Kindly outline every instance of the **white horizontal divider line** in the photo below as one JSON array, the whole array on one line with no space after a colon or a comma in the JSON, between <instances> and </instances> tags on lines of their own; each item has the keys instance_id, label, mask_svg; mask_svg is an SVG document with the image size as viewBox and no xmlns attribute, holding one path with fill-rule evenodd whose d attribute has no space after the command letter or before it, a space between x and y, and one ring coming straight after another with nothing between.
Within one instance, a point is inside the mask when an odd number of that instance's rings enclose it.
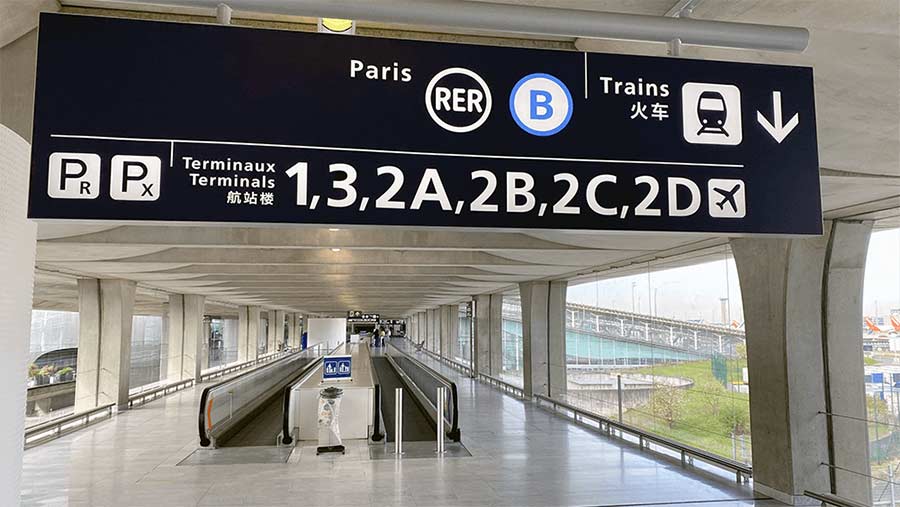
<instances>
[{"instance_id":1,"label":"white horizontal divider line","mask_svg":"<svg viewBox=\"0 0 900 507\"><path fill-rule=\"evenodd\" d=\"M346 147L246 142L151 138L57 134L51 134L52 138L85 139L119 141L147 142L244 146L297 149L312 149L332 151L429 156L471 158L545 161L587 163L599 163L649 165L688 166L707 167L744 168L743 164L710 163L698 162L611 159L552 157L464 153L449 153Z\"/></svg>"}]
</instances>

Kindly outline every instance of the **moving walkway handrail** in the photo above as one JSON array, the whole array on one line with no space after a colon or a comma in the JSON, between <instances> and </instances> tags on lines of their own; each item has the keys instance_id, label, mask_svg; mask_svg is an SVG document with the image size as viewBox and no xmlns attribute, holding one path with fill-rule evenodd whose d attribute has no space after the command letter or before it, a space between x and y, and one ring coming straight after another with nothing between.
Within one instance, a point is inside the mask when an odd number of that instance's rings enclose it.
<instances>
[{"instance_id":1,"label":"moving walkway handrail","mask_svg":"<svg viewBox=\"0 0 900 507\"><path fill-rule=\"evenodd\" d=\"M442 384L447 388L450 395L448 399L450 416L450 430L446 433L450 439L457 442L460 440L460 436L458 406L458 396L457 387L454 382L420 361L397 346L392 343L388 342L388 346L391 347L413 363L426 373L435 379L438 383ZM436 400L437 392L432 393L425 393L427 397L435 396L434 404L436 409Z\"/></svg>"},{"instance_id":2,"label":"moving walkway handrail","mask_svg":"<svg viewBox=\"0 0 900 507\"><path fill-rule=\"evenodd\" d=\"M252 369L207 387L202 392L199 408L198 421L198 426L201 446L206 447L212 444L206 429L207 423L207 407L211 391L231 383L236 382L250 375L256 374L264 369L271 368L285 361L296 359L297 354L303 353L301 352L295 353L291 353L268 363L264 367ZM317 347L315 347L305 350L311 350Z\"/></svg>"},{"instance_id":3,"label":"moving walkway handrail","mask_svg":"<svg viewBox=\"0 0 900 507\"><path fill-rule=\"evenodd\" d=\"M374 366L374 361L371 354L369 355L370 369L373 381L374 390L373 425L372 440L377 442L382 440L385 435L382 426L381 401L382 395L382 390L377 370ZM383 343L383 347L387 346Z\"/></svg>"}]
</instances>

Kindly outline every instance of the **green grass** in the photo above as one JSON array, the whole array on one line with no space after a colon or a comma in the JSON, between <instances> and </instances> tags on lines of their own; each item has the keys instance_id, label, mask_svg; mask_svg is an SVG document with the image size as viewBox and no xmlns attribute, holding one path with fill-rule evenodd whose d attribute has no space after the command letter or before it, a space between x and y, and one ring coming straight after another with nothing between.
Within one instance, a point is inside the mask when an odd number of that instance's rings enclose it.
<instances>
[{"instance_id":1,"label":"green grass","mask_svg":"<svg viewBox=\"0 0 900 507\"><path fill-rule=\"evenodd\" d=\"M730 436L732 429L722 416L726 406L744 415L749 431L749 395L729 391L713 376L710 361L704 360L661 366L656 366L625 371L620 373L638 373L648 375L685 378L692 380L694 384L685 391L681 408L680 415L672 427L665 421L648 413L649 407L640 407L627 411L624 415L626 421L649 431L728 458L732 458L732 441ZM728 361L729 379L741 379L741 369L745 363L736 361ZM750 437L748 433L745 437L745 455L748 461L750 453ZM738 441L737 458L741 459L740 441ZM715 406L718 402L718 414Z\"/></svg>"},{"instance_id":2,"label":"green grass","mask_svg":"<svg viewBox=\"0 0 900 507\"><path fill-rule=\"evenodd\" d=\"M865 355L864 360L864 365L867 366L874 366L880 364L877 360L871 357Z\"/></svg>"}]
</instances>

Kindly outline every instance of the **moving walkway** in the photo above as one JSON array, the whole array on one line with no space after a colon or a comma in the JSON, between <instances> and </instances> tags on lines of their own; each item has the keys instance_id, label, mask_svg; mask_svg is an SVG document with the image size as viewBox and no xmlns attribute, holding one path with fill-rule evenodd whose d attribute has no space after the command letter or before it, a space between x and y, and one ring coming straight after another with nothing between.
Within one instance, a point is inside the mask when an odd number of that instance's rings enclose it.
<instances>
[{"instance_id":1,"label":"moving walkway","mask_svg":"<svg viewBox=\"0 0 900 507\"><path fill-rule=\"evenodd\" d=\"M366 344L341 345L332 349L324 343L313 348L287 356L261 368L237 376L206 388L202 393L199 414L200 446L216 448L291 445L298 437L307 440L316 438L316 398L321 387L322 366L325 353L352 353L354 357L353 381L342 386L345 390L342 412L341 431L345 438L367 438L371 442L395 442L395 389L403 388L402 441L435 441L438 424L438 388L444 388L446 393L443 413L446 438L459 442L457 387L454 383L422 363L395 344L388 344L381 350L370 351Z\"/></svg>"},{"instance_id":2,"label":"moving walkway","mask_svg":"<svg viewBox=\"0 0 900 507\"><path fill-rule=\"evenodd\" d=\"M199 408L199 431L201 447L233 447L275 445L280 435L284 389L317 368L326 352L326 344L319 344L312 348L286 356L260 368L236 376L204 389Z\"/></svg>"},{"instance_id":3,"label":"moving walkway","mask_svg":"<svg viewBox=\"0 0 900 507\"><path fill-rule=\"evenodd\" d=\"M446 437L455 442L460 440L457 388L456 384L421 362L394 341L402 341L398 338L386 341L383 351L372 355L373 370L376 371L380 394L380 409L387 441L392 442L396 440L395 429L396 404L395 389L401 387L404 391L402 410L402 441L432 441L436 439L438 408L437 388L445 388L447 393L443 413L445 424Z\"/></svg>"}]
</instances>

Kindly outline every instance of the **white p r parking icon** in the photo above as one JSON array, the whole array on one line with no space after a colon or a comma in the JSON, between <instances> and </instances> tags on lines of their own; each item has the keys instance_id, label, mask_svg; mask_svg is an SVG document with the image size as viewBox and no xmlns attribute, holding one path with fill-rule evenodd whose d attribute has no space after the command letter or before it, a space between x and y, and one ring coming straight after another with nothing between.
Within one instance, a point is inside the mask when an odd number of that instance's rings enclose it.
<instances>
[{"instance_id":1,"label":"white p r parking icon","mask_svg":"<svg viewBox=\"0 0 900 507\"><path fill-rule=\"evenodd\" d=\"M98 197L99 193L101 159L99 155L88 153L71 153L57 152L50 155L49 161L48 194L51 198L72 199L94 199Z\"/></svg>"},{"instance_id":2,"label":"white p r parking icon","mask_svg":"<svg viewBox=\"0 0 900 507\"><path fill-rule=\"evenodd\" d=\"M112 158L111 169L110 196L114 200L137 201L154 201L158 199L159 193L161 170L161 159L153 156L117 155Z\"/></svg>"}]
</instances>

